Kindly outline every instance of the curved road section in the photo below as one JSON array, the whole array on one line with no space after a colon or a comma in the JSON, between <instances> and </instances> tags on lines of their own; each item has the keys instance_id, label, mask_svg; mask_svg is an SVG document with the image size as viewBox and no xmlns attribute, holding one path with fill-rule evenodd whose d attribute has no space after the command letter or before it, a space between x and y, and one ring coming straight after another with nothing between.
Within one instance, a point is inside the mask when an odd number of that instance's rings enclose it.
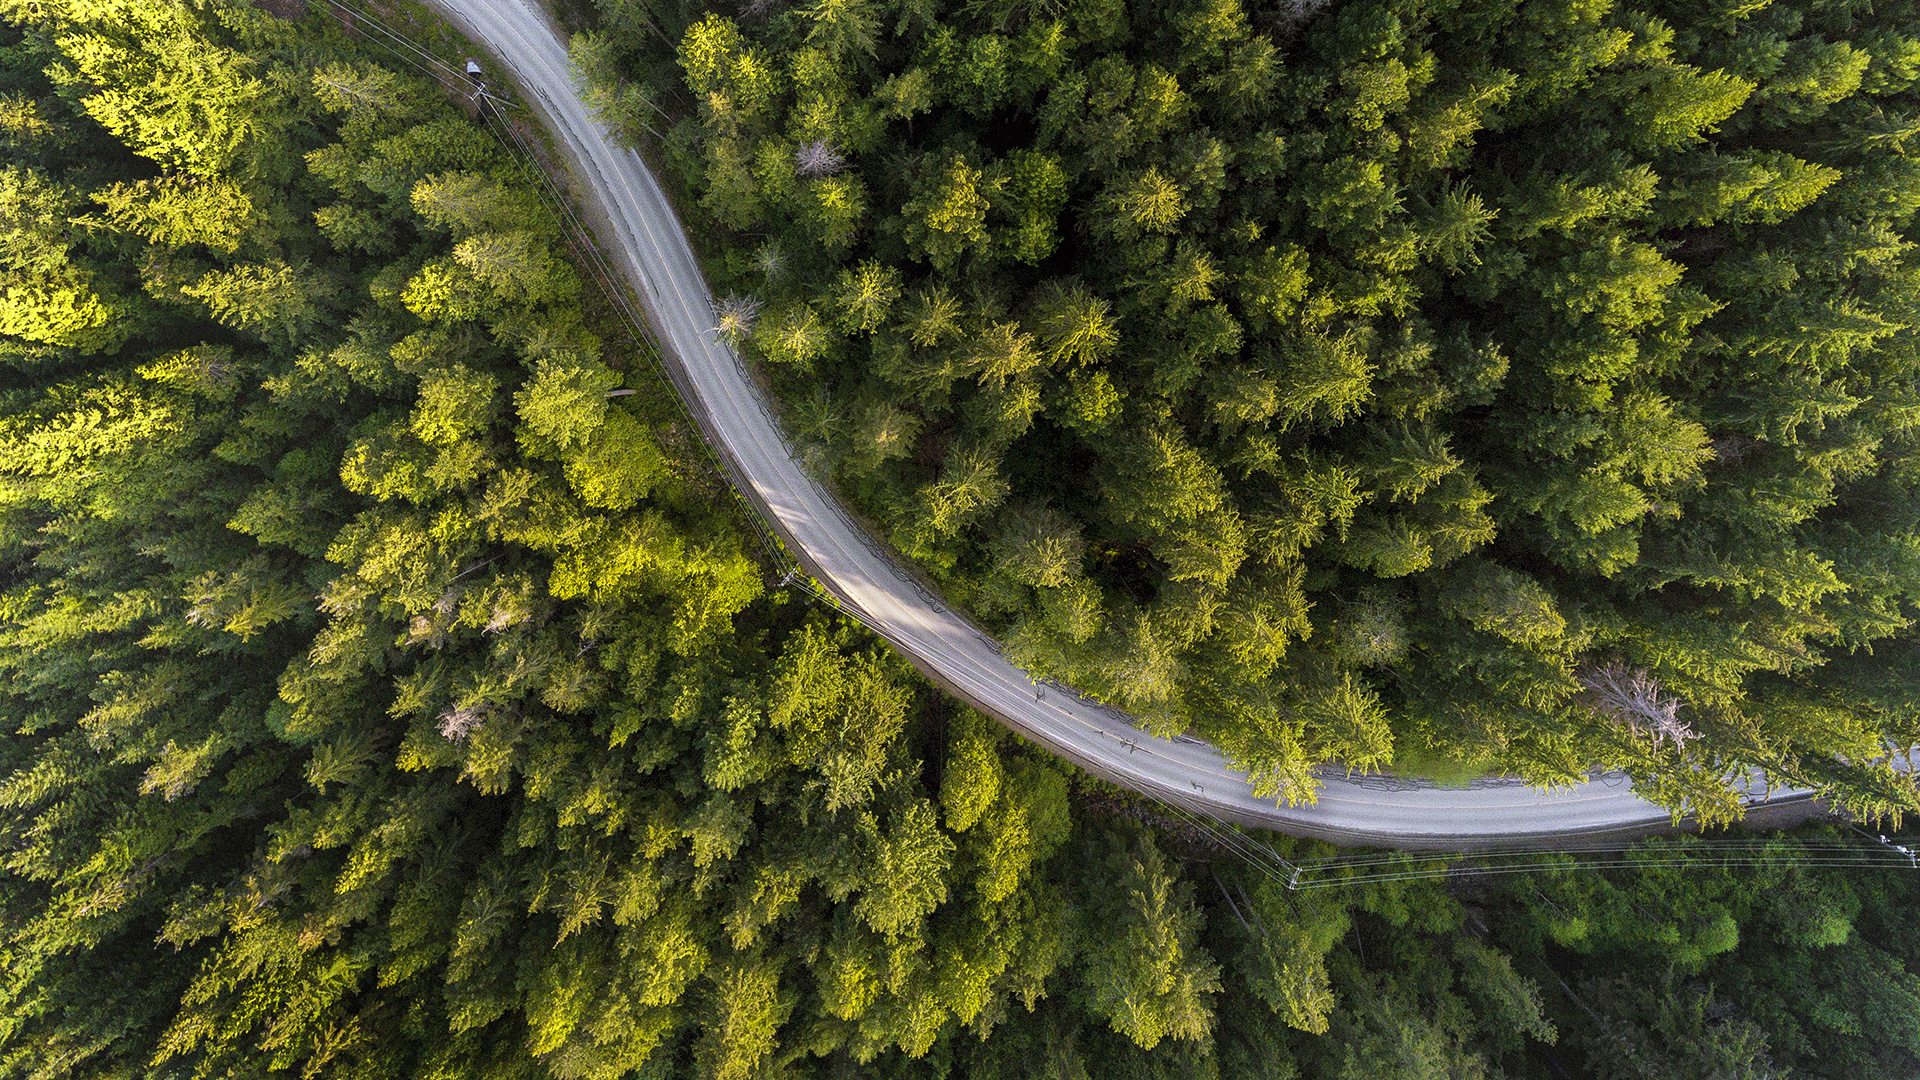
<instances>
[{"instance_id":1,"label":"curved road section","mask_svg":"<svg viewBox=\"0 0 1920 1080\"><path fill-rule=\"evenodd\" d=\"M711 294L672 207L637 153L620 146L584 106L571 80L565 47L536 0L431 0L494 55L573 160L604 247L646 303L674 379L745 494L764 510L798 560L847 607L940 684L1044 747L1107 780L1181 808L1227 821L1351 844L1461 850L1655 829L1670 823L1669 812L1635 796L1623 777L1603 777L1573 788L1542 791L1516 783L1488 780L1462 790L1371 778L1327 778L1314 806L1286 807L1255 796L1246 778L1207 743L1150 736L1123 714L1033 678L1003 657L997 642L916 585L800 466L770 412L764 393L729 346L715 337ZM1774 791L1773 799L1805 797L1806 791Z\"/></svg>"}]
</instances>

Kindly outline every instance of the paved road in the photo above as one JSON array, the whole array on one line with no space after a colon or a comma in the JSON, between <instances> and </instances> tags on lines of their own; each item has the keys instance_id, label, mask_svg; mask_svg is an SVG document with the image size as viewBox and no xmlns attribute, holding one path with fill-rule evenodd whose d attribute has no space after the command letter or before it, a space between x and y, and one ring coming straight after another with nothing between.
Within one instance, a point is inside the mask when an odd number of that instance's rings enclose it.
<instances>
[{"instance_id":1,"label":"paved road","mask_svg":"<svg viewBox=\"0 0 1920 1080\"><path fill-rule=\"evenodd\" d=\"M829 590L937 682L1050 750L1127 788L1224 820L1345 842L1412 848L1475 848L1635 830L1668 823L1668 812L1641 799L1617 776L1550 793L1511 783L1485 782L1463 791L1392 782L1328 779L1315 805L1289 808L1255 796L1243 776L1206 743L1156 738L1135 727L1121 714L1034 681L1006 660L992 639L917 587L800 467L774 421L762 393L731 348L714 337L710 293L685 235L665 196L637 154L619 146L585 108L571 83L564 45L534 0L431 0L496 57L572 159L603 246L650 308L655 329L680 388L747 494L769 512L794 556ZM1774 792L1774 801L1805 796L1805 792Z\"/></svg>"}]
</instances>

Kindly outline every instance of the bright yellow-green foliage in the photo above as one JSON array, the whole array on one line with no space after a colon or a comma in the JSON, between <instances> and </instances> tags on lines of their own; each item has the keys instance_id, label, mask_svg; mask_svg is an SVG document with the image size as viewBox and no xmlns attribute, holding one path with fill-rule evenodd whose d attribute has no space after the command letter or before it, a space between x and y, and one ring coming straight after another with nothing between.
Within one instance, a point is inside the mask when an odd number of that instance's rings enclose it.
<instances>
[{"instance_id":1,"label":"bright yellow-green foliage","mask_svg":"<svg viewBox=\"0 0 1920 1080\"><path fill-rule=\"evenodd\" d=\"M64 25L73 29L56 39L64 61L51 70L57 80L81 89L80 102L88 113L137 152L167 166L210 179L234 171L245 174L270 165L260 159L265 148L259 111L271 91L255 73L255 61L240 52L216 44L204 31L214 21L210 14L181 4L135 0L70 0L60 5Z\"/></svg>"},{"instance_id":2,"label":"bright yellow-green foliage","mask_svg":"<svg viewBox=\"0 0 1920 1080\"><path fill-rule=\"evenodd\" d=\"M1158 167L1150 167L1130 184L1123 187L1114 197L1115 208L1140 229L1162 233L1169 232L1187 211L1184 193L1179 185L1159 171Z\"/></svg>"},{"instance_id":3,"label":"bright yellow-green foliage","mask_svg":"<svg viewBox=\"0 0 1920 1080\"><path fill-rule=\"evenodd\" d=\"M1396 864L1312 865L1295 893L1267 859L1319 860L1328 847L1224 832L1105 787L938 695L858 628L782 589L624 329L592 326L557 222L497 141L432 86L376 64L315 5L294 22L244 0L0 1L0 849L0 1079L611 1080L628 1077L1255 1077L1532 1076L1545 1060L1601 1080L1779 1075L1904 1080L1920 1069L1910 867L1871 839L1893 870L1798 866L1795 844L1747 848L1736 867L1689 840L1473 882L1398 880ZM1272 798L1310 798L1315 761L1426 763L1464 780L1488 764L1564 773L1604 745L1636 769L1637 790L1710 816L1733 809L1709 780L1731 761L1785 762L1867 811L1907 800L1906 777L1871 763L1912 718L1910 386L1906 121L1920 53L1911 6L1742 5L1704 13L1545 5L1060 5L825 2L720 15L604 0L591 69L702 82L604 88L595 100L699 188L683 207L751 232L711 264L733 295L768 301L749 339L793 398L795 441L976 610L1005 623L1015 658L1068 673L1171 733L1202 725ZM941 189L959 161L977 200L939 270L903 207ZM1157 233L1113 202L1149 175L1177 188L1181 213Z\"/></svg>"},{"instance_id":4,"label":"bright yellow-green foliage","mask_svg":"<svg viewBox=\"0 0 1920 1080\"><path fill-rule=\"evenodd\" d=\"M143 235L155 243L177 247L199 244L226 255L236 252L251 227L254 209L251 197L242 187L226 179L195 180L174 176L113 185L95 194L94 198L106 207L108 218L114 227Z\"/></svg>"}]
</instances>

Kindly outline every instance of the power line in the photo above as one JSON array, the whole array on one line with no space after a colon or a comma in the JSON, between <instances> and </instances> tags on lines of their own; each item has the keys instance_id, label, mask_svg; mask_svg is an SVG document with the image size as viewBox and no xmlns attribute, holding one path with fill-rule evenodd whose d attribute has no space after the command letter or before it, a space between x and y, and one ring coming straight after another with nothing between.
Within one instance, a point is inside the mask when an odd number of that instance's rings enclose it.
<instances>
[{"instance_id":1,"label":"power line","mask_svg":"<svg viewBox=\"0 0 1920 1080\"><path fill-rule=\"evenodd\" d=\"M1565 851L1533 850L1506 852L1392 857L1363 856L1317 860L1303 867L1299 888L1397 882L1452 876L1478 876L1564 869L1577 870L1716 869L1778 867L1802 867L1914 869L1914 858L1897 850L1840 841L1755 840L1696 841L1669 845L1656 842L1601 850Z\"/></svg>"},{"instance_id":2,"label":"power line","mask_svg":"<svg viewBox=\"0 0 1920 1080\"><path fill-rule=\"evenodd\" d=\"M1199 829L1219 847L1235 855L1257 872L1291 890L1296 887L1299 876L1299 868L1268 847L1231 825L1220 822L1173 801L1155 799L1159 804L1191 827Z\"/></svg>"},{"instance_id":3,"label":"power line","mask_svg":"<svg viewBox=\"0 0 1920 1080\"><path fill-rule=\"evenodd\" d=\"M434 75L444 75L457 86L465 87L467 83L464 73L441 60L438 56L404 36L371 13L336 0L323 0L339 14L343 14L370 24L392 42L380 42L391 51L412 53L402 58ZM342 18L342 25L351 32L355 28Z\"/></svg>"},{"instance_id":4,"label":"power line","mask_svg":"<svg viewBox=\"0 0 1920 1080\"><path fill-rule=\"evenodd\" d=\"M1456 877L1501 875L1561 869L1583 871L1667 869L1721 869L1779 867L1920 869L1920 838L1867 837L1874 845L1841 841L1729 838L1716 840L1646 841L1571 850L1540 847L1491 852L1367 853L1292 861L1243 831L1194 812L1176 798L1153 799L1180 822L1201 832L1219 849L1239 859L1258 874L1293 891Z\"/></svg>"},{"instance_id":5,"label":"power line","mask_svg":"<svg viewBox=\"0 0 1920 1080\"><path fill-rule=\"evenodd\" d=\"M1770 867L1920 869L1920 838L1891 838L1862 833L1872 844L1841 840L1806 840L1787 838L1741 838L1638 841L1570 850L1539 846L1488 852L1372 852L1290 861L1252 834L1194 811L1177 795L1151 798L1175 821L1198 832L1215 848L1239 860L1255 873L1292 891L1461 877L1503 875L1558 870L1591 871L1671 869L1746 869Z\"/></svg>"}]
</instances>

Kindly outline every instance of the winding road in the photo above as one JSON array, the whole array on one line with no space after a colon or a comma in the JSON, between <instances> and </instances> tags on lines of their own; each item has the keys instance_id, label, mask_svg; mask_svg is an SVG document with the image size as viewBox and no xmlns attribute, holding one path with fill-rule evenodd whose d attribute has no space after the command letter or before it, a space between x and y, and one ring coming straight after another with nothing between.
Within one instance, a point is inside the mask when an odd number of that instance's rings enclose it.
<instances>
[{"instance_id":1,"label":"winding road","mask_svg":"<svg viewBox=\"0 0 1920 1080\"><path fill-rule=\"evenodd\" d=\"M1151 736L1118 712L1031 677L1008 661L992 638L920 588L797 462L760 388L733 350L713 333L712 298L690 245L669 202L638 154L621 146L587 110L571 80L565 46L536 0L429 0L497 60L570 158L601 245L647 305L670 372L743 493L767 514L797 559L824 587L940 685L1047 749L1121 786L1214 818L1347 844L1466 850L1648 831L1669 826L1669 812L1636 796L1625 778L1608 775L1569 789L1538 790L1517 782L1487 780L1463 789L1378 778L1327 778L1315 804L1290 808L1256 796L1246 778L1205 742ZM1809 792L1774 790L1771 801L1805 799Z\"/></svg>"}]
</instances>

